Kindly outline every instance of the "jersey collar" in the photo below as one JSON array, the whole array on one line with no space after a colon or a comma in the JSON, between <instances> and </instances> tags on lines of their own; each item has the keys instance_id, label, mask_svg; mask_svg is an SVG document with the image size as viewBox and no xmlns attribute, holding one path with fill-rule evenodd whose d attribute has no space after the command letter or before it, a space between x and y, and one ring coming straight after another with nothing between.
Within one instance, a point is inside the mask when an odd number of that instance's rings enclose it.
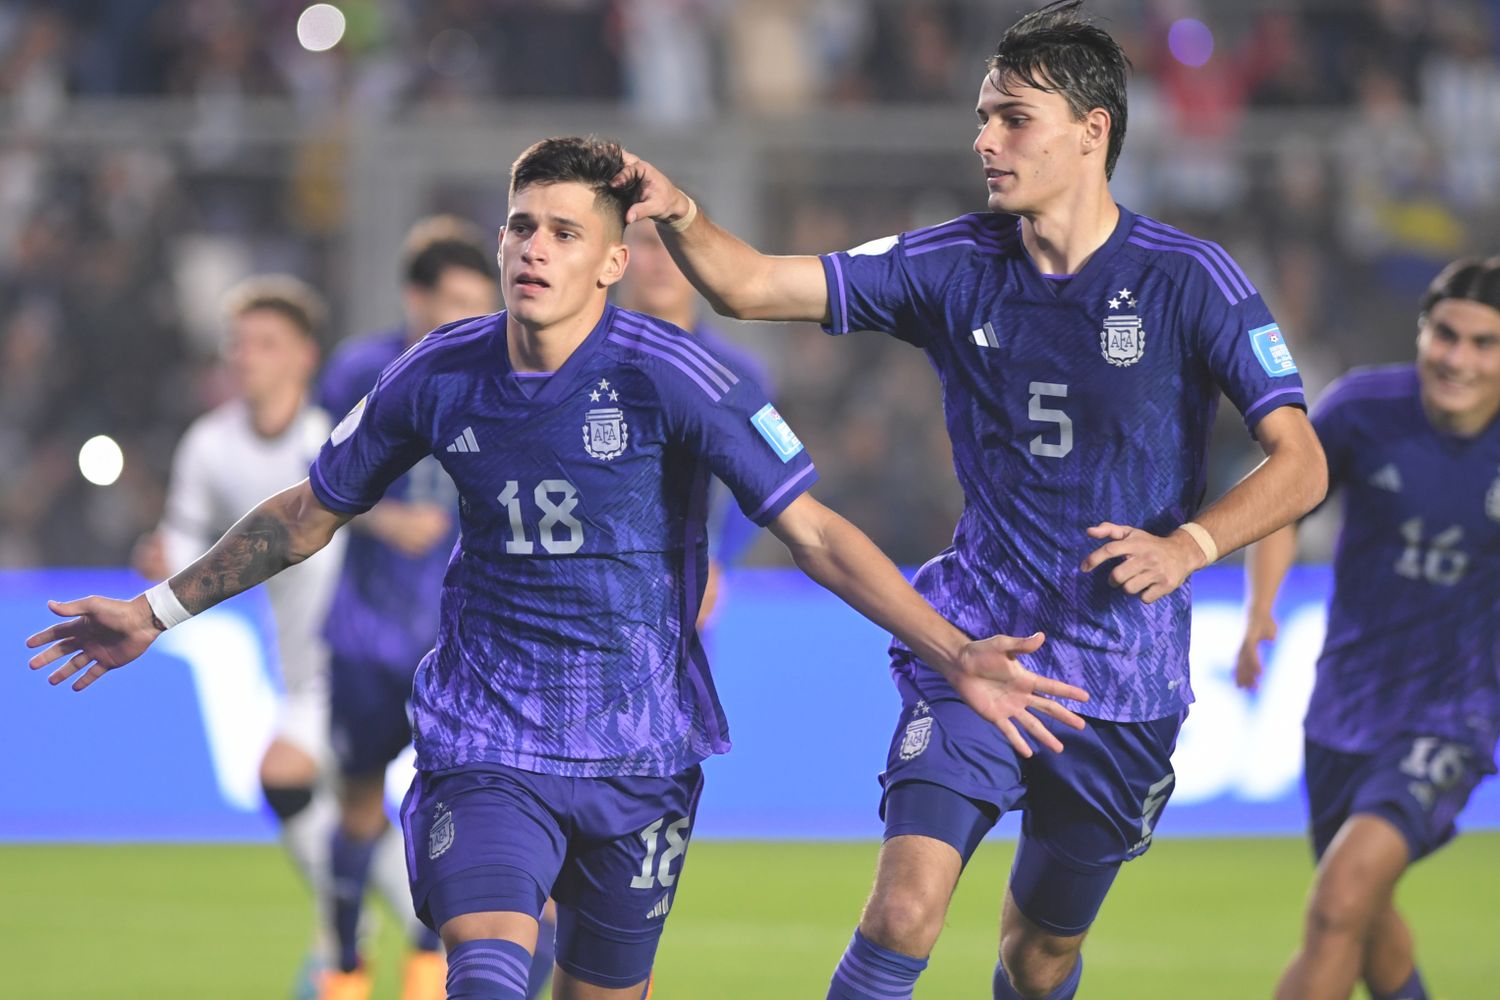
<instances>
[{"instance_id":1,"label":"jersey collar","mask_svg":"<svg viewBox=\"0 0 1500 1000\"><path fill-rule=\"evenodd\" d=\"M1018 242L1023 263L1021 270L1026 284L1036 296L1043 300L1072 301L1085 301L1110 269L1110 263L1131 232L1136 216L1122 205L1117 205L1119 216L1116 226L1107 239L1089 258L1081 269L1066 282L1052 280L1041 273L1025 248L1024 241L1020 239L1021 219L1016 221Z\"/></svg>"},{"instance_id":2,"label":"jersey collar","mask_svg":"<svg viewBox=\"0 0 1500 1000\"><path fill-rule=\"evenodd\" d=\"M505 399L527 405L543 406L551 403L566 393L568 385L575 380L579 372L585 369L603 341L618 309L611 303L607 303L599 320L588 335L565 361L533 395L528 396L517 384L517 378L509 361L507 341L507 315L503 310L499 315L497 344L500 373L499 384Z\"/></svg>"}]
</instances>

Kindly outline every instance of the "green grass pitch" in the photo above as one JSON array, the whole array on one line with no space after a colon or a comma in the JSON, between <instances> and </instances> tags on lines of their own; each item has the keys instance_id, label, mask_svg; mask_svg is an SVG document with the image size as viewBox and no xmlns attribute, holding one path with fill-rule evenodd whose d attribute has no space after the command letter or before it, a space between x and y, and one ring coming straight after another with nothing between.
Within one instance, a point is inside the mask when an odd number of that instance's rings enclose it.
<instances>
[{"instance_id":1,"label":"green grass pitch","mask_svg":"<svg viewBox=\"0 0 1500 1000\"><path fill-rule=\"evenodd\" d=\"M0 846L0 995L28 1000L113 1000L199 998L262 1000L285 997L308 935L308 909L289 867L275 847L161 846ZM1294 943L1311 870L1303 842L1292 839L1165 840L1123 871L1087 945L1083 995L1091 1000L1265 998ZM765 1000L769 998L821 998L868 889L876 847L873 843L735 843L695 842L657 964L658 1000ZM1500 995L1500 832L1465 836L1408 874L1400 900L1412 922L1429 984L1443 1000ZM1001 889L1012 847L1001 841L986 843L967 872L932 962L916 993L919 998L988 998ZM374 946L379 1000L396 1000L400 946L387 921Z\"/></svg>"}]
</instances>

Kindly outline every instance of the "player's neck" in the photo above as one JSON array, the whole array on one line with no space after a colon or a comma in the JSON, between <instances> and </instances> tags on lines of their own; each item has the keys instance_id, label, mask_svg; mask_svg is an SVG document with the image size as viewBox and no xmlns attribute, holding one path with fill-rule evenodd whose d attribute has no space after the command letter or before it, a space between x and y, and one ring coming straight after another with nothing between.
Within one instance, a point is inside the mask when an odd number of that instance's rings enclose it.
<instances>
[{"instance_id":1,"label":"player's neck","mask_svg":"<svg viewBox=\"0 0 1500 1000\"><path fill-rule=\"evenodd\" d=\"M285 390L274 392L261 399L246 399L252 429L261 437L270 439L281 436L290 426L303 406L304 389L299 387L290 387Z\"/></svg>"},{"instance_id":2,"label":"player's neck","mask_svg":"<svg viewBox=\"0 0 1500 1000\"><path fill-rule=\"evenodd\" d=\"M1484 433L1500 416L1500 401L1487 408L1457 413L1440 411L1429 403L1424 393L1421 400L1423 408L1430 423L1443 432L1462 438L1474 438Z\"/></svg>"},{"instance_id":3,"label":"player's neck","mask_svg":"<svg viewBox=\"0 0 1500 1000\"><path fill-rule=\"evenodd\" d=\"M1080 193L1071 199L1023 216L1022 233L1024 247L1039 271L1045 274L1070 275L1078 273L1096 251L1107 242L1118 223L1120 211L1106 187L1102 185Z\"/></svg>"},{"instance_id":4,"label":"player's neck","mask_svg":"<svg viewBox=\"0 0 1500 1000\"><path fill-rule=\"evenodd\" d=\"M506 337L508 358L513 372L556 372L587 338L599 321L605 308L605 302L601 299L596 306L547 326L532 327L508 313Z\"/></svg>"}]
</instances>

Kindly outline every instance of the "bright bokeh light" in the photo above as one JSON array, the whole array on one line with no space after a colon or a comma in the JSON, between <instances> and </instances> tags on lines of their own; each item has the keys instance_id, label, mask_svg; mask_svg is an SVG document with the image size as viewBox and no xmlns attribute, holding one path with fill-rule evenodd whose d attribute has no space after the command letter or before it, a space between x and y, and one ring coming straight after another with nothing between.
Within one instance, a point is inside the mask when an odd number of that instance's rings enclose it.
<instances>
[{"instance_id":1,"label":"bright bokeh light","mask_svg":"<svg viewBox=\"0 0 1500 1000\"><path fill-rule=\"evenodd\" d=\"M340 41L345 33L346 21L344 14L332 4L318 3L306 8L299 17L297 24L297 38L303 49L314 52L327 51Z\"/></svg>"},{"instance_id":2,"label":"bright bokeh light","mask_svg":"<svg viewBox=\"0 0 1500 1000\"><path fill-rule=\"evenodd\" d=\"M1180 62L1191 67L1200 67L1207 63L1213 53L1214 41L1212 33L1206 24L1196 19L1186 18L1175 22L1170 26L1168 34L1168 47L1174 57Z\"/></svg>"},{"instance_id":3,"label":"bright bokeh light","mask_svg":"<svg viewBox=\"0 0 1500 1000\"><path fill-rule=\"evenodd\" d=\"M90 483L101 486L111 485L118 479L123 469L124 457L120 447L110 436L98 435L85 442L79 451L78 460L80 472Z\"/></svg>"}]
</instances>

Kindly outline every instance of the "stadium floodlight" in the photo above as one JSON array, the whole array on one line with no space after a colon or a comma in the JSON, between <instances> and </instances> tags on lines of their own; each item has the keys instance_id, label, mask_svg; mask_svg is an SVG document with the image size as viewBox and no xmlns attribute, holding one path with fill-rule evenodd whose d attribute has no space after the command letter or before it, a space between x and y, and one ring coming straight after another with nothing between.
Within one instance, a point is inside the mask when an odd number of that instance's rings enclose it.
<instances>
[{"instance_id":1,"label":"stadium floodlight","mask_svg":"<svg viewBox=\"0 0 1500 1000\"><path fill-rule=\"evenodd\" d=\"M342 39L346 28L346 18L342 11L332 4L319 3L306 7L297 20L297 39L304 49L314 52L328 51Z\"/></svg>"}]
</instances>

